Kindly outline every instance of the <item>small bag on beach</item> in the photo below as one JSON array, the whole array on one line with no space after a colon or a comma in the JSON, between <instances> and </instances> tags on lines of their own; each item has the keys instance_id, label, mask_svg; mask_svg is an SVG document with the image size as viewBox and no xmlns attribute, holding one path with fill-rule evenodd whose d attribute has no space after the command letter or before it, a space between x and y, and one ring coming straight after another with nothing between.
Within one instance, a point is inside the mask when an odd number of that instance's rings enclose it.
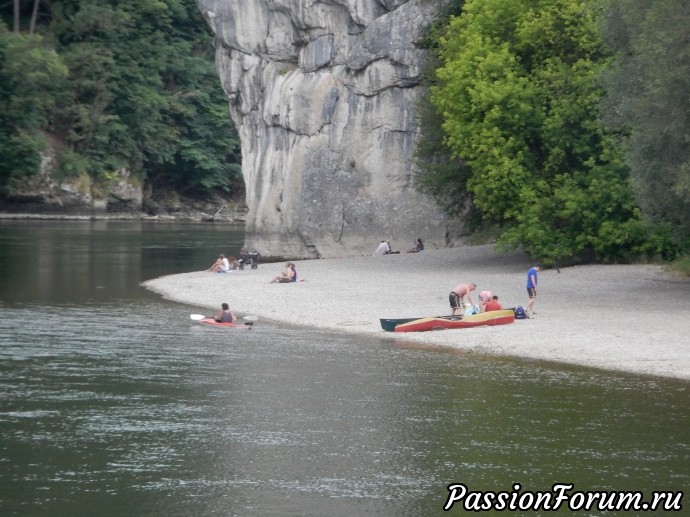
<instances>
[{"instance_id":1,"label":"small bag on beach","mask_svg":"<svg viewBox=\"0 0 690 517\"><path fill-rule=\"evenodd\" d=\"M480 312L480 310L478 306L470 306L465 310L464 314L465 316L469 316L473 315L481 313Z\"/></svg>"}]
</instances>

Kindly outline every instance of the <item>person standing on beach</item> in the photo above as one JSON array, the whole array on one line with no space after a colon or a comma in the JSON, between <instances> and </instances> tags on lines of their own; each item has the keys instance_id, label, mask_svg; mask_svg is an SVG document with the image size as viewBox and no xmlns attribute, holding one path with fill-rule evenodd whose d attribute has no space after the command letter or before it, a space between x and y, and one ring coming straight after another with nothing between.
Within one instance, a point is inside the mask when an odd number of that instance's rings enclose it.
<instances>
[{"instance_id":1,"label":"person standing on beach","mask_svg":"<svg viewBox=\"0 0 690 517\"><path fill-rule=\"evenodd\" d=\"M474 305L471 295L471 291L475 290L477 286L473 282L468 284L460 284L451 291L449 295L449 300L451 308L451 315L455 315L458 308L462 312L464 309L464 303L465 297L470 305Z\"/></svg>"},{"instance_id":2,"label":"person standing on beach","mask_svg":"<svg viewBox=\"0 0 690 517\"><path fill-rule=\"evenodd\" d=\"M527 278L526 287L529 299L526 306L526 311L528 315L537 314L534 312L534 305L536 301L537 294L538 274L541 268L538 263L528 270L527 274Z\"/></svg>"}]
</instances>

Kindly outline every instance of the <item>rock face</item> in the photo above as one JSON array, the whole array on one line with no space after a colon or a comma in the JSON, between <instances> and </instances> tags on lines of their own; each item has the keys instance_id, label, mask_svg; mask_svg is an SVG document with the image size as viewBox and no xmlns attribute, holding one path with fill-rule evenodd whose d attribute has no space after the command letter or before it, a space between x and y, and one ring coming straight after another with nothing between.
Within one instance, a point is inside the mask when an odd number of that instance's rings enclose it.
<instances>
[{"instance_id":1,"label":"rock face","mask_svg":"<svg viewBox=\"0 0 690 517\"><path fill-rule=\"evenodd\" d=\"M300 258L333 257L373 252L380 240L389 238L394 249L407 249L418 236L433 247L449 246L458 224L446 218L433 200L415 191L413 157L418 134L415 117L415 103L420 93L419 76L424 54L415 44L446 0L197 0L198 6L216 35L216 59L223 87L228 96L231 115L241 138L244 177L247 191L247 244L267 255Z\"/></svg>"}]
</instances>

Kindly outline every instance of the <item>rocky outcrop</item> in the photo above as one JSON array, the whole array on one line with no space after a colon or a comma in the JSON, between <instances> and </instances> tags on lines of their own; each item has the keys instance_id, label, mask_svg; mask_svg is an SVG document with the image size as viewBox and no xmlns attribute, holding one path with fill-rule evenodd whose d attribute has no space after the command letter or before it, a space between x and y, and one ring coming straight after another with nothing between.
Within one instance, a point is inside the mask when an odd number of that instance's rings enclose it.
<instances>
[{"instance_id":1,"label":"rocky outcrop","mask_svg":"<svg viewBox=\"0 0 690 517\"><path fill-rule=\"evenodd\" d=\"M145 189L142 181L125 169L118 170L108 179L95 180L86 173L73 177L60 178L55 169L57 150L60 142L53 138L47 138L49 145L41 155L41 167L39 173L14 184L12 189L0 195L0 219L123 219L178 220L224 222L245 222L246 206L239 196L222 196L218 193L209 194L204 197L181 194L165 187L154 189L150 185Z\"/></svg>"},{"instance_id":2,"label":"rocky outcrop","mask_svg":"<svg viewBox=\"0 0 690 517\"><path fill-rule=\"evenodd\" d=\"M416 191L413 156L418 134L415 117L415 103L420 93L419 78L424 52L414 45L446 0L197 0L198 6L216 35L217 65L241 141L247 205L247 243L267 255L301 258L344 256L372 252L381 239L389 238L394 248L408 247L419 236L430 246L440 247L450 245L456 223L447 219L432 200Z\"/></svg>"}]
</instances>

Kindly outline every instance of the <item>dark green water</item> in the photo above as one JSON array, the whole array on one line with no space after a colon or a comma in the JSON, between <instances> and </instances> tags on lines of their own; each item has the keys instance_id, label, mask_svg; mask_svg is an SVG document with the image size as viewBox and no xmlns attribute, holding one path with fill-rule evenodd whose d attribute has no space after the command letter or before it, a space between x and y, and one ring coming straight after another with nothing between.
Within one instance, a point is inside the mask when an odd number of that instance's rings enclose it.
<instances>
[{"instance_id":1,"label":"dark green water","mask_svg":"<svg viewBox=\"0 0 690 517\"><path fill-rule=\"evenodd\" d=\"M690 383L530 362L478 357L439 350L410 348L394 342L274 325L260 320L250 333L195 327L188 317L198 309L168 302L138 286L140 282L161 275L207 268L218 253L236 254L242 240L241 227L186 224L0 222L0 511L2 515L330 515L441 516L450 483L464 483L473 490L510 490L517 481L525 490L548 491L555 482L572 483L580 490L686 490L690 480ZM554 512L507 512L511 514L550 515ZM607 512L593 510L580 515L602 515ZM450 514L463 513L457 504ZM573 515L564 508L557 515Z\"/></svg>"}]
</instances>

